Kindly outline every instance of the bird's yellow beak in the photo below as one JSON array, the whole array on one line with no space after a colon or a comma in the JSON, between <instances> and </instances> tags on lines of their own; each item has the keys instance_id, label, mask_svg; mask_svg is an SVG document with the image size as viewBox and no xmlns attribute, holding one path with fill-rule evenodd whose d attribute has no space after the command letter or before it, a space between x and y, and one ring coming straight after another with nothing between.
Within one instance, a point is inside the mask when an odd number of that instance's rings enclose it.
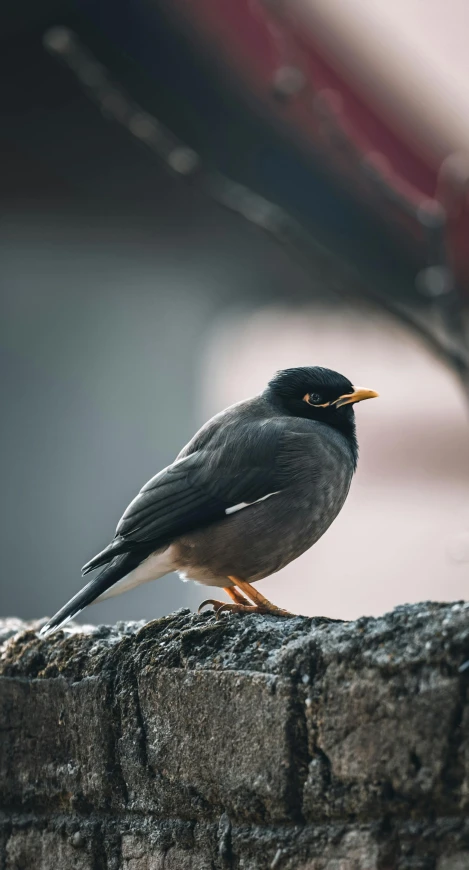
<instances>
[{"instance_id":1,"label":"bird's yellow beak","mask_svg":"<svg viewBox=\"0 0 469 870\"><path fill-rule=\"evenodd\" d=\"M356 403L368 399L374 398L380 396L377 392L369 389L356 387L352 393L341 396L333 403L338 408L347 404Z\"/></svg>"}]
</instances>

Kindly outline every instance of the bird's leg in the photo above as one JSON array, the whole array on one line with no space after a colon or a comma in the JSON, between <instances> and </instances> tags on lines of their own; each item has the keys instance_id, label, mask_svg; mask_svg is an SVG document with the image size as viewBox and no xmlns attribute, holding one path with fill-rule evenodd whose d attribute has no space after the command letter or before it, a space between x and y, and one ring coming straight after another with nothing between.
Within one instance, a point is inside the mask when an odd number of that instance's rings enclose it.
<instances>
[{"instance_id":1,"label":"bird's leg","mask_svg":"<svg viewBox=\"0 0 469 870\"><path fill-rule=\"evenodd\" d=\"M291 617L295 615L285 610L278 607L268 600L249 583L233 576L228 577L251 601L250 605L244 598L242 602L237 600L233 588L224 588L229 593L235 603L231 604L225 604L220 607L216 608L217 618L224 612L243 612L263 614L270 614L285 617ZM243 598L238 592L237 598Z\"/></svg>"},{"instance_id":2,"label":"bird's leg","mask_svg":"<svg viewBox=\"0 0 469 870\"><path fill-rule=\"evenodd\" d=\"M225 603L212 599L207 599L199 606L198 611L200 614L201 609L209 604L212 604L218 618L224 612L268 614L285 617L293 617L294 615L287 611L278 607L272 603L259 592L249 583L233 576L227 577L236 586L228 587L224 587L224 591L232 598L233 603ZM239 588L245 595L241 594L238 590Z\"/></svg>"},{"instance_id":3,"label":"bird's leg","mask_svg":"<svg viewBox=\"0 0 469 870\"><path fill-rule=\"evenodd\" d=\"M249 597L251 601L259 607L273 611L271 612L281 611L282 609L273 604L266 598L252 585L247 582L235 577L230 576L229 578L234 583Z\"/></svg>"},{"instance_id":4,"label":"bird's leg","mask_svg":"<svg viewBox=\"0 0 469 870\"><path fill-rule=\"evenodd\" d=\"M249 606L252 603L242 595L238 591L236 587L224 587L224 590L235 603Z\"/></svg>"},{"instance_id":5,"label":"bird's leg","mask_svg":"<svg viewBox=\"0 0 469 870\"><path fill-rule=\"evenodd\" d=\"M247 599L234 587L223 587L224 590L236 605L249 607L253 609L251 602ZM231 605L225 602L212 599L207 599L201 603L198 609L198 613L200 613L203 607L209 604L213 605L214 610L218 613L219 609L224 606L230 607Z\"/></svg>"}]
</instances>

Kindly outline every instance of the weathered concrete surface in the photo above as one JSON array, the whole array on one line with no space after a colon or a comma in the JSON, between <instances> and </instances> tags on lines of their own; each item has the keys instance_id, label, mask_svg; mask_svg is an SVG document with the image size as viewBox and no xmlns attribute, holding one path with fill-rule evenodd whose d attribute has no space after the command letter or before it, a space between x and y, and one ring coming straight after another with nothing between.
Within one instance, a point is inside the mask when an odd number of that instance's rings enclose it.
<instances>
[{"instance_id":1,"label":"weathered concrete surface","mask_svg":"<svg viewBox=\"0 0 469 870\"><path fill-rule=\"evenodd\" d=\"M35 632L41 623L26 625L13 620L0 623L0 720L1 870L77 868L81 870L269 870L469 870L469 604L444 605L427 603L399 608L380 619L364 618L353 623L304 618L284 621L275 618L195 616L184 610L153 623L67 629L43 641Z\"/></svg>"}]
</instances>

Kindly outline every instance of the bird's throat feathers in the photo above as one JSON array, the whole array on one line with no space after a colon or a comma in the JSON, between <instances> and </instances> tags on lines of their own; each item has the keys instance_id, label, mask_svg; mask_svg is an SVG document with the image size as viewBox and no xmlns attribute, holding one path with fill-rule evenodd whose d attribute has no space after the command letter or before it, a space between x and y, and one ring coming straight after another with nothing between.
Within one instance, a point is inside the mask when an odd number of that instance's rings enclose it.
<instances>
[{"instance_id":1,"label":"bird's throat feathers","mask_svg":"<svg viewBox=\"0 0 469 870\"><path fill-rule=\"evenodd\" d=\"M327 413L316 417L309 415L308 418L329 426L334 430L340 432L346 439L351 452L353 464L353 469L355 472L357 465L359 452L356 431L356 421L352 406L347 406L340 412L330 412L330 418Z\"/></svg>"},{"instance_id":2,"label":"bird's throat feathers","mask_svg":"<svg viewBox=\"0 0 469 870\"><path fill-rule=\"evenodd\" d=\"M355 472L357 466L359 450L358 447L358 443L356 433L356 423L353 408L350 413L340 416L339 426L335 420L334 428L339 430L346 437L351 450L353 462L353 467Z\"/></svg>"},{"instance_id":3,"label":"bird's throat feathers","mask_svg":"<svg viewBox=\"0 0 469 870\"><path fill-rule=\"evenodd\" d=\"M354 470L356 470L358 459L358 445L356 433L356 423L354 410L351 404L339 408L329 407L315 408L296 396L280 395L270 384L268 389L264 392L264 398L278 411L289 416L302 418L326 425L332 429L341 433L346 439L351 452Z\"/></svg>"}]
</instances>

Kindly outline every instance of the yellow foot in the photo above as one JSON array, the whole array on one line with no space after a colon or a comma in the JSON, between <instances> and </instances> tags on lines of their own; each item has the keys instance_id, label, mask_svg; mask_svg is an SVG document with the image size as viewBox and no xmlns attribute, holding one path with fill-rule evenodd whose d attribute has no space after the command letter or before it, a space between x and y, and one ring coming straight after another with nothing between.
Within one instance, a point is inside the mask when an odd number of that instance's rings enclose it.
<instances>
[{"instance_id":1,"label":"yellow foot","mask_svg":"<svg viewBox=\"0 0 469 870\"><path fill-rule=\"evenodd\" d=\"M208 605L212 605L217 618L217 620L222 612L258 612L258 608L254 605L249 604L246 600L246 604L240 603L229 603L211 599L207 599L201 603L198 609L199 614L203 608Z\"/></svg>"},{"instance_id":2,"label":"yellow foot","mask_svg":"<svg viewBox=\"0 0 469 870\"><path fill-rule=\"evenodd\" d=\"M294 617L295 615L273 604L260 593L250 584L234 576L229 576L229 580L234 584L230 587L224 587L224 591L232 598L233 603L227 603L212 599L205 600L198 608L198 614L206 605L212 605L218 619L223 612L240 613L255 613L261 615L269 614L281 617ZM240 593L244 591L244 595Z\"/></svg>"},{"instance_id":3,"label":"yellow foot","mask_svg":"<svg viewBox=\"0 0 469 870\"><path fill-rule=\"evenodd\" d=\"M197 611L199 615L202 612L203 608L209 605L213 605L213 609L216 613L226 602L213 599L205 599L199 606Z\"/></svg>"},{"instance_id":4,"label":"yellow foot","mask_svg":"<svg viewBox=\"0 0 469 870\"><path fill-rule=\"evenodd\" d=\"M207 599L201 603L198 609L199 614L205 606L212 605L218 619L222 613L228 612L231 613L252 613L260 615L264 615L268 614L283 617L293 617L296 615L270 604L271 606L250 604L246 601L246 603L229 603L211 599Z\"/></svg>"},{"instance_id":5,"label":"yellow foot","mask_svg":"<svg viewBox=\"0 0 469 870\"><path fill-rule=\"evenodd\" d=\"M251 602L246 598L234 587L224 587L224 590L236 605L241 605L250 606ZM209 604L213 605L215 612L218 612L219 608L224 606L227 603L212 599L207 599L198 607L198 613L200 613L203 607Z\"/></svg>"}]
</instances>

